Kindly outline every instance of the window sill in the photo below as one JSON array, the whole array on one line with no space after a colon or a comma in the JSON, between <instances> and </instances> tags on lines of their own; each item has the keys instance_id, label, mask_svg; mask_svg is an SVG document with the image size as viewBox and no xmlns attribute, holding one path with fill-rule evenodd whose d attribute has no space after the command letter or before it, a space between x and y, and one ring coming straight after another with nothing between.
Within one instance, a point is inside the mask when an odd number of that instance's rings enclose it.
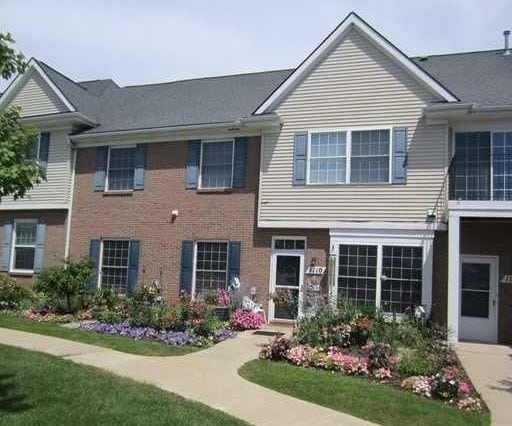
<instances>
[{"instance_id":1,"label":"window sill","mask_svg":"<svg viewBox=\"0 0 512 426\"><path fill-rule=\"evenodd\" d=\"M32 277L36 274L35 273L34 271L9 271L8 274L9 276L20 277Z\"/></svg>"},{"instance_id":2,"label":"window sill","mask_svg":"<svg viewBox=\"0 0 512 426\"><path fill-rule=\"evenodd\" d=\"M132 190L127 190L125 191L105 191L103 192L103 196L107 197L112 196L132 196L134 191Z\"/></svg>"},{"instance_id":3,"label":"window sill","mask_svg":"<svg viewBox=\"0 0 512 426\"><path fill-rule=\"evenodd\" d=\"M234 189L230 188L198 188L196 191L196 193L232 193Z\"/></svg>"}]
</instances>

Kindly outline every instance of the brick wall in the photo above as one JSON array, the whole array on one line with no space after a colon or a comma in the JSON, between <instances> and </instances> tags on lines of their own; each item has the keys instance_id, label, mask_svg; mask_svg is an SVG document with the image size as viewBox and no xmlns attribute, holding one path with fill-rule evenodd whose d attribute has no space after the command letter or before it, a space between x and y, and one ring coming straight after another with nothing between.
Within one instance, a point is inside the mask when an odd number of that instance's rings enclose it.
<instances>
[{"instance_id":1,"label":"brick wall","mask_svg":"<svg viewBox=\"0 0 512 426\"><path fill-rule=\"evenodd\" d=\"M257 230L256 225L260 140L258 136L249 140L248 146L246 184L245 188L236 188L230 193L205 193L185 189L185 169L187 150L187 141L155 143L148 145L145 189L125 195L108 195L93 190L96 148L79 149L77 158L73 213L71 228L71 257L79 257L88 254L90 240L96 238L130 238L140 240L139 281L148 282L159 279L168 298L173 300L179 293L179 282L182 240L215 239L241 241L241 281L246 289L256 285L259 300L266 306L269 286L271 242L272 235L303 235L309 238L306 265L312 257L317 257L319 264L325 264L324 258L329 246L328 231L309 231ZM178 210L179 216L172 222L171 210Z\"/></svg>"},{"instance_id":2,"label":"brick wall","mask_svg":"<svg viewBox=\"0 0 512 426\"><path fill-rule=\"evenodd\" d=\"M44 262L44 267L55 265L60 263L64 260L65 250L66 225L67 211L63 210L35 210L31 211L0 211L0 241L3 241L3 222L8 219L14 220L19 219L35 219L33 220L43 219L46 223ZM24 282L28 283L32 282L32 276L20 276L16 277L19 282Z\"/></svg>"}]
</instances>

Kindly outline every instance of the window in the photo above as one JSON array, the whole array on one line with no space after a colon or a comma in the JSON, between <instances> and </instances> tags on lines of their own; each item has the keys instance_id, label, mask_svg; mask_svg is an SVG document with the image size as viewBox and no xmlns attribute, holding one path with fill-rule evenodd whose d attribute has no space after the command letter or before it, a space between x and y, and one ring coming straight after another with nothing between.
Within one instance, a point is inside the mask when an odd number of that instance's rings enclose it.
<instances>
[{"instance_id":1,"label":"window","mask_svg":"<svg viewBox=\"0 0 512 426\"><path fill-rule=\"evenodd\" d=\"M233 168L234 146L234 140L227 141L203 142L201 146L201 159L200 182L200 188L231 188L233 180Z\"/></svg>"},{"instance_id":2,"label":"window","mask_svg":"<svg viewBox=\"0 0 512 426\"><path fill-rule=\"evenodd\" d=\"M376 130L357 130L322 132L314 132L310 134L308 159L308 183L316 184L363 183L385 183L390 181L391 129L378 129Z\"/></svg>"},{"instance_id":3,"label":"window","mask_svg":"<svg viewBox=\"0 0 512 426\"><path fill-rule=\"evenodd\" d=\"M338 255L338 276L337 281L338 300L345 300L358 306L379 306L384 313L404 313L407 308L412 308L422 303L423 259L423 248L409 246L351 245L340 244Z\"/></svg>"},{"instance_id":4,"label":"window","mask_svg":"<svg viewBox=\"0 0 512 426\"><path fill-rule=\"evenodd\" d=\"M472 132L470 133L457 133L455 137L455 198L466 200L488 200L490 197L490 172L491 166L490 159L491 145L489 132Z\"/></svg>"},{"instance_id":5,"label":"window","mask_svg":"<svg viewBox=\"0 0 512 426\"><path fill-rule=\"evenodd\" d=\"M323 183L328 184L345 182L346 178L346 132L324 132L320 133L312 133L310 142L309 183Z\"/></svg>"},{"instance_id":6,"label":"window","mask_svg":"<svg viewBox=\"0 0 512 426\"><path fill-rule=\"evenodd\" d=\"M282 238L276 238L274 241L274 249L281 250L304 250L305 248L305 239L303 238L288 239Z\"/></svg>"},{"instance_id":7,"label":"window","mask_svg":"<svg viewBox=\"0 0 512 426\"><path fill-rule=\"evenodd\" d=\"M227 289L228 267L228 242L197 242L196 247L195 287L195 295L200 294L208 291L220 289Z\"/></svg>"},{"instance_id":8,"label":"window","mask_svg":"<svg viewBox=\"0 0 512 426\"><path fill-rule=\"evenodd\" d=\"M136 147L125 147L121 148L110 148L109 153L107 179L107 191L126 191L133 190L134 184L135 155L136 151Z\"/></svg>"},{"instance_id":9,"label":"window","mask_svg":"<svg viewBox=\"0 0 512 426\"><path fill-rule=\"evenodd\" d=\"M389 164L390 142L390 130L374 130L370 131L352 131L351 166L351 182L356 183L385 182L389 182Z\"/></svg>"},{"instance_id":10,"label":"window","mask_svg":"<svg viewBox=\"0 0 512 426\"><path fill-rule=\"evenodd\" d=\"M508 201L512 200L512 132L500 133L493 133L492 144L493 181L493 200Z\"/></svg>"},{"instance_id":11,"label":"window","mask_svg":"<svg viewBox=\"0 0 512 426\"><path fill-rule=\"evenodd\" d=\"M13 237L13 247L11 263L11 270L15 272L17 271L22 272L33 272L34 268L37 227L36 222L15 222Z\"/></svg>"},{"instance_id":12,"label":"window","mask_svg":"<svg viewBox=\"0 0 512 426\"><path fill-rule=\"evenodd\" d=\"M381 308L386 312L402 313L407 309L421 304L422 286L422 280L423 252L421 247L383 246Z\"/></svg>"},{"instance_id":13,"label":"window","mask_svg":"<svg viewBox=\"0 0 512 426\"><path fill-rule=\"evenodd\" d=\"M100 284L102 288L108 288L120 293L126 293L128 288L128 273L130 240L103 240L102 244L101 267L101 273Z\"/></svg>"},{"instance_id":14,"label":"window","mask_svg":"<svg viewBox=\"0 0 512 426\"><path fill-rule=\"evenodd\" d=\"M359 307L364 306L375 306L376 300L377 249L377 246L357 245L340 245L339 250L338 283L338 298L344 300L348 300Z\"/></svg>"}]
</instances>

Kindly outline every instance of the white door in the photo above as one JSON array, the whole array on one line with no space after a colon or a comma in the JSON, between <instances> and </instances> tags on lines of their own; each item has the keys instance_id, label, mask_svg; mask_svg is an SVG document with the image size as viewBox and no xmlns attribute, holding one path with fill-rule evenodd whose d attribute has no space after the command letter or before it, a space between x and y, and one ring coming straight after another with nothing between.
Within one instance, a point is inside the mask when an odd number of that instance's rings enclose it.
<instances>
[{"instance_id":1,"label":"white door","mask_svg":"<svg viewBox=\"0 0 512 426\"><path fill-rule=\"evenodd\" d=\"M461 263L460 327L460 339L487 342L497 342L497 319L498 273L498 261L496 257L482 256L461 256Z\"/></svg>"},{"instance_id":2,"label":"white door","mask_svg":"<svg viewBox=\"0 0 512 426\"><path fill-rule=\"evenodd\" d=\"M277 294L287 295L291 303L287 304L270 302L270 306L271 320L293 320L299 316L301 311L302 299L303 272L304 256L301 254L296 254L276 252L272 256L272 278L271 283L272 289L272 293Z\"/></svg>"}]
</instances>

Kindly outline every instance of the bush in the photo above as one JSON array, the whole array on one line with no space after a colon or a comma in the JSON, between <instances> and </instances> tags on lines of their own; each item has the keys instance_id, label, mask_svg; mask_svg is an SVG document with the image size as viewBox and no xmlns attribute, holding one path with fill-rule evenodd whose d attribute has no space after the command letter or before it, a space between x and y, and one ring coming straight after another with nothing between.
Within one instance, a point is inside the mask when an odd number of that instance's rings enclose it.
<instances>
[{"instance_id":1,"label":"bush","mask_svg":"<svg viewBox=\"0 0 512 426\"><path fill-rule=\"evenodd\" d=\"M160 288L155 283L138 286L132 296L128 299L127 308L128 321L131 326L149 326L160 330L165 328L168 314L168 308L160 294Z\"/></svg>"},{"instance_id":2,"label":"bush","mask_svg":"<svg viewBox=\"0 0 512 426\"><path fill-rule=\"evenodd\" d=\"M368 369L372 371L380 369L386 369L390 370L394 368L396 363L396 358L393 353L391 346L388 344L380 342L375 343L371 342L363 348L363 352L365 353L368 359Z\"/></svg>"},{"instance_id":3,"label":"bush","mask_svg":"<svg viewBox=\"0 0 512 426\"><path fill-rule=\"evenodd\" d=\"M400 353L400 362L398 366L398 371L405 376L430 376L434 374L437 368L436 363L432 355L424 349L417 348L407 349L402 350Z\"/></svg>"},{"instance_id":4,"label":"bush","mask_svg":"<svg viewBox=\"0 0 512 426\"><path fill-rule=\"evenodd\" d=\"M100 321L112 324L120 322L125 319L127 314L126 301L125 299L120 297L117 293L110 289L106 288L98 289L92 298L91 303L91 308L94 318Z\"/></svg>"},{"instance_id":5,"label":"bush","mask_svg":"<svg viewBox=\"0 0 512 426\"><path fill-rule=\"evenodd\" d=\"M267 345L264 346L259 355L260 359L275 360L281 360L286 359L287 353L291 346L291 341L288 337L284 336L276 336L270 340Z\"/></svg>"},{"instance_id":6,"label":"bush","mask_svg":"<svg viewBox=\"0 0 512 426\"><path fill-rule=\"evenodd\" d=\"M230 321L230 323L234 329L242 331L245 330L259 329L263 326L265 322L263 314L259 312L254 312L251 310L240 308L233 312Z\"/></svg>"},{"instance_id":7,"label":"bush","mask_svg":"<svg viewBox=\"0 0 512 426\"><path fill-rule=\"evenodd\" d=\"M89 281L95 269L91 261L87 259L83 259L77 262L66 260L63 266L54 266L46 269L41 272L34 287L35 290L43 293L49 297L57 310L67 313L71 313L82 308L84 304L84 296L89 292Z\"/></svg>"},{"instance_id":8,"label":"bush","mask_svg":"<svg viewBox=\"0 0 512 426\"><path fill-rule=\"evenodd\" d=\"M17 284L16 280L6 276L2 275L0 278L0 310L16 310L21 308L25 302L31 298L31 294L29 290Z\"/></svg>"}]
</instances>

